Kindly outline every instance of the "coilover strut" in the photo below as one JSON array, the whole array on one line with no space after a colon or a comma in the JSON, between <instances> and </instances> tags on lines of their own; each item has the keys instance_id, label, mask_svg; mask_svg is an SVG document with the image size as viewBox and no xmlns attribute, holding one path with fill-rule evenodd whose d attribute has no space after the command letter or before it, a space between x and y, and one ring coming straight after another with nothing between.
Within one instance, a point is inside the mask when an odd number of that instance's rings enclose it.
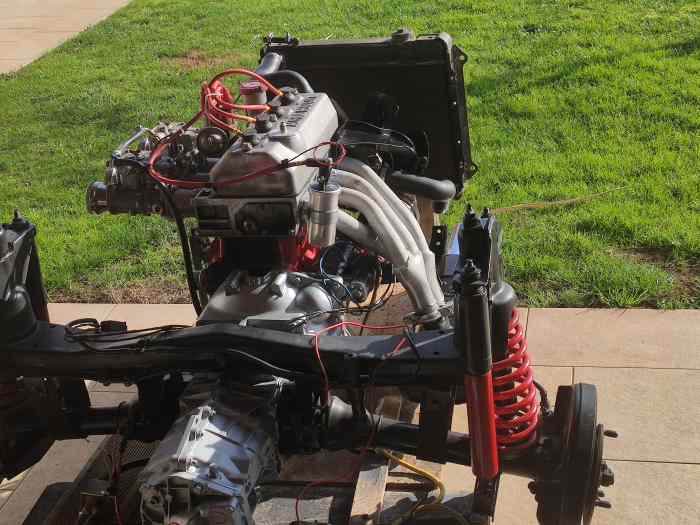
<instances>
[{"instance_id":1,"label":"coilover strut","mask_svg":"<svg viewBox=\"0 0 700 525\"><path fill-rule=\"evenodd\" d=\"M539 422L540 402L534 380L525 332L518 309L513 308L508 328L507 358L493 363L493 380L497 438L499 449L503 452L522 450L533 444Z\"/></svg>"}]
</instances>

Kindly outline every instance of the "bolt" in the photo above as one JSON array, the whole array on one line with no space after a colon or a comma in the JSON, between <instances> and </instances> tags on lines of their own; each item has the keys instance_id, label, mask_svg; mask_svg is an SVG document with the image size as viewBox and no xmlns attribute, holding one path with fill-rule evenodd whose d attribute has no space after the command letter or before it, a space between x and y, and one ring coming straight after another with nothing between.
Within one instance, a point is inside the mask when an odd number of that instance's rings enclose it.
<instances>
[{"instance_id":1,"label":"bolt","mask_svg":"<svg viewBox=\"0 0 700 525\"><path fill-rule=\"evenodd\" d=\"M618 438L619 435L618 432L617 432L613 430L609 429L604 431L604 436L612 438Z\"/></svg>"},{"instance_id":2,"label":"bolt","mask_svg":"<svg viewBox=\"0 0 700 525\"><path fill-rule=\"evenodd\" d=\"M467 229L481 228L481 223L479 220L477 215L471 205L468 205L466 212L463 219L463 228Z\"/></svg>"},{"instance_id":3,"label":"bolt","mask_svg":"<svg viewBox=\"0 0 700 525\"><path fill-rule=\"evenodd\" d=\"M369 156L368 161L369 166L376 171L377 171L382 167L383 161L382 163L382 159L378 154L374 154Z\"/></svg>"},{"instance_id":4,"label":"bolt","mask_svg":"<svg viewBox=\"0 0 700 525\"><path fill-rule=\"evenodd\" d=\"M614 473L605 462L601 465L600 480L600 484L605 487L612 486L614 483Z\"/></svg>"}]
</instances>

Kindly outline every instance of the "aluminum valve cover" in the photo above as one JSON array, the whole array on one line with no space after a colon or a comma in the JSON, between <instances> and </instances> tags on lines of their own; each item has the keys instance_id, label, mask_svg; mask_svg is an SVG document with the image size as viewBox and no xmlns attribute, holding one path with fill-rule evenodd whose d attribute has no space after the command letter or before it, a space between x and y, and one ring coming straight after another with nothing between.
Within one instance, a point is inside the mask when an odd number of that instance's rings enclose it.
<instances>
[{"instance_id":1,"label":"aluminum valve cover","mask_svg":"<svg viewBox=\"0 0 700 525\"><path fill-rule=\"evenodd\" d=\"M210 179L217 189L217 195L230 197L273 196L296 196L306 188L317 168L302 166L288 168L269 175L241 183L216 186L216 182L223 182L250 174L265 168L275 166L285 159L290 159L307 149L331 139L338 126L338 118L337 113L329 97L323 93L293 93L285 98L286 104L278 108L275 113L267 115L262 125L251 125L242 138L232 145L210 171Z\"/></svg>"}]
</instances>

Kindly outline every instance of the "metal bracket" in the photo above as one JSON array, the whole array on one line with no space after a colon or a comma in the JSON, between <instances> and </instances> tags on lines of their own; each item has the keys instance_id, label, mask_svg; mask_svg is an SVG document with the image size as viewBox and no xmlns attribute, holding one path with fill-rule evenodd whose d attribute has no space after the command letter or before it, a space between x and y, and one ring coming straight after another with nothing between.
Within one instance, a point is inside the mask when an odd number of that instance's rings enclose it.
<instances>
[{"instance_id":1,"label":"metal bracket","mask_svg":"<svg viewBox=\"0 0 700 525\"><path fill-rule=\"evenodd\" d=\"M419 429L419 439L416 457L439 463L447 463L447 451L445 444L449 432L451 428L454 405L454 388L447 390L434 390L428 389L424 390L420 406Z\"/></svg>"},{"instance_id":2,"label":"metal bracket","mask_svg":"<svg viewBox=\"0 0 700 525\"><path fill-rule=\"evenodd\" d=\"M436 258L439 259L443 257L447 250L448 228L446 225L433 225L429 249L434 253Z\"/></svg>"}]
</instances>

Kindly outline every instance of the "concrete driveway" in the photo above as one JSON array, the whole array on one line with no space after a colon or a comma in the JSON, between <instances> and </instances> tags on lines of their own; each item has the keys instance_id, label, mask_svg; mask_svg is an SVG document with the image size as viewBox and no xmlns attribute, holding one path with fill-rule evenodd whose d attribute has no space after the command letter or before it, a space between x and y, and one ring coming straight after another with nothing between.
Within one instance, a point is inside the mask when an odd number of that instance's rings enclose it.
<instances>
[{"instance_id":1,"label":"concrete driveway","mask_svg":"<svg viewBox=\"0 0 700 525\"><path fill-rule=\"evenodd\" d=\"M527 331L537 379L554 394L557 385L581 382L596 383L599 393L599 419L620 434L619 440L606 440L605 457L616 472L616 485L605 492L614 507L610 510L598 509L594 523L601 525L698 524L700 512L700 406L696 397L700 383L700 311L548 309L526 310ZM81 441L69 441L56 444L46 457L28 472L0 486L0 524L20 525L46 486L59 481L71 481L100 442L100 437ZM64 305L51 305L52 320L62 323L80 317L126 320L131 328L176 323L191 323L195 318L190 305ZM505 476L502 482L495 524L535 524L535 501L528 491L526 480ZM108 387L93 385L90 393L96 405L115 404L131 391L118 384ZM473 484L470 469L453 465L442 468L448 488ZM454 430L466 430L466 414L463 406L455 416Z\"/></svg>"},{"instance_id":2,"label":"concrete driveway","mask_svg":"<svg viewBox=\"0 0 700 525\"><path fill-rule=\"evenodd\" d=\"M29 63L82 30L106 18L116 10L127 4L130 0L100 0L93 2L86 0L0 0L0 74L16 70Z\"/></svg>"}]
</instances>

